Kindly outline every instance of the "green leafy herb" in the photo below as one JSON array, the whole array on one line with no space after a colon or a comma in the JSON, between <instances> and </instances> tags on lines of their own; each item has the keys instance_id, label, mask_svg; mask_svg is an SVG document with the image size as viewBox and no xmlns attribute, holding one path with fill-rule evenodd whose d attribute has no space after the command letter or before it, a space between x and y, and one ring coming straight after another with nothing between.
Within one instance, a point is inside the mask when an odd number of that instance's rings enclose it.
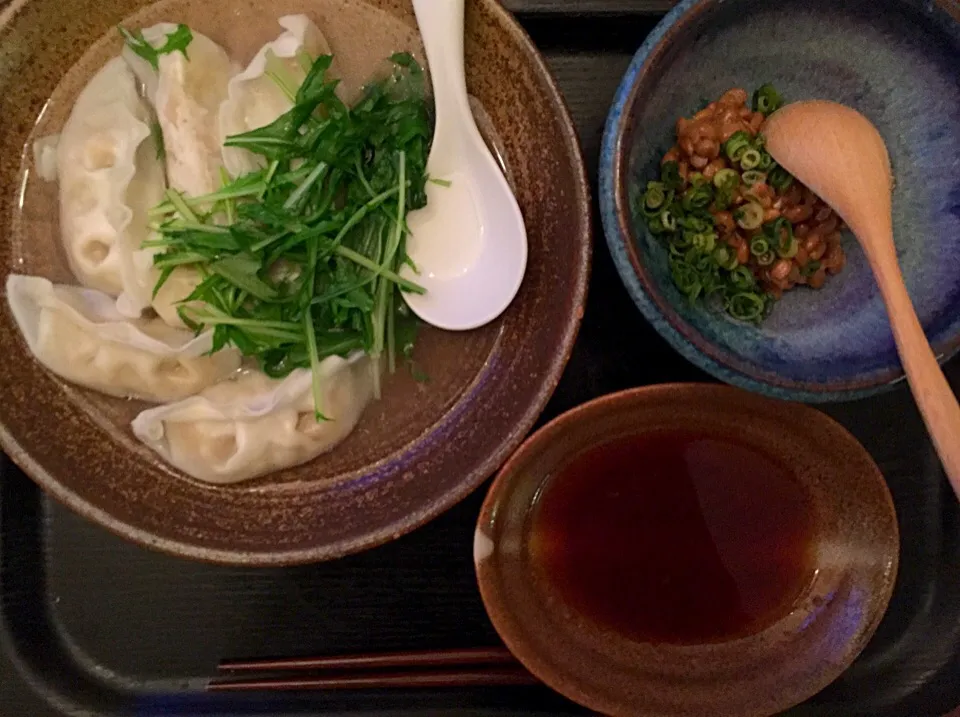
<instances>
[{"instance_id":1,"label":"green leafy herb","mask_svg":"<svg viewBox=\"0 0 960 717\"><path fill-rule=\"evenodd\" d=\"M172 32L167 34L163 45L155 47L145 39L142 30L130 31L121 25L117 28L129 48L136 54L148 62L155 70L159 70L159 56L177 51L181 52L187 58L187 49L193 38L192 32L187 25L179 24Z\"/></svg>"},{"instance_id":2,"label":"green leafy herb","mask_svg":"<svg viewBox=\"0 0 960 717\"><path fill-rule=\"evenodd\" d=\"M164 282L174 266L193 265L204 278L195 291L181 301L181 313L193 329L213 328L215 348L231 345L255 359L266 374L280 378L296 368L312 368L317 419L322 420L318 366L326 357L363 350L373 358L375 387L379 393L380 364L392 371L402 362L411 365L417 323L403 300L403 292L424 292L418 284L399 276L406 257L407 212L426 206L426 162L433 131L420 68L408 55L396 55L391 75L370 84L355 106L344 106L335 93L337 81L326 77L332 57L297 57L307 74L298 88L286 69L273 71L274 80L295 98L291 109L271 124L225 140L228 146L242 147L260 156L265 168L234 179L224 178L223 187L208 195L188 198L172 191L149 213L159 237L147 243L161 250L154 258Z\"/></svg>"}]
</instances>

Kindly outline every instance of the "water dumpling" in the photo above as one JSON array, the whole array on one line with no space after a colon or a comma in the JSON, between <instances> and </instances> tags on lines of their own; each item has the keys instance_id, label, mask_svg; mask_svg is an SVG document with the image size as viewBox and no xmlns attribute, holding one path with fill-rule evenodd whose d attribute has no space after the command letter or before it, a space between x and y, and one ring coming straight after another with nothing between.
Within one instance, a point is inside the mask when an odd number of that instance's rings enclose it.
<instances>
[{"instance_id":1,"label":"water dumpling","mask_svg":"<svg viewBox=\"0 0 960 717\"><path fill-rule=\"evenodd\" d=\"M34 356L46 367L66 380L113 396L138 398L157 402L176 401L191 395L227 377L239 368L241 357L235 349L225 349L207 356L213 345L210 332L195 337L190 331L172 328L159 319L127 319L119 313L112 297L98 291L74 286L55 285L45 278L10 274L6 283L7 298L17 324Z\"/></svg>"},{"instance_id":2,"label":"water dumpling","mask_svg":"<svg viewBox=\"0 0 960 717\"><path fill-rule=\"evenodd\" d=\"M154 104L164 144L167 176L170 187L189 197L201 196L217 190L222 184L221 170L223 166L217 118L220 106L226 98L228 83L237 69L220 46L202 34L190 31L189 40L184 49L157 54L156 68L127 45L122 55L143 84L147 96ZM176 311L177 303L190 294L200 281L198 274L186 266L175 270L151 305L169 325L180 328L184 326ZM163 48L170 37L186 28L170 23L160 23L142 30L142 40L156 49ZM160 272L150 271L152 290ZM138 256L141 268L153 256Z\"/></svg>"},{"instance_id":3,"label":"water dumpling","mask_svg":"<svg viewBox=\"0 0 960 717\"><path fill-rule=\"evenodd\" d=\"M221 142L231 135L240 134L268 125L290 109L294 104L273 78L267 75L268 65L280 67L290 86L286 89L296 92L306 75L304 66L297 54L305 51L309 56L308 63L320 55L330 53L329 45L317 26L304 14L281 16L277 21L285 31L275 40L262 47L243 72L232 78L228 86L228 95L219 111L219 125ZM237 177L264 167L263 158L241 148L223 147L223 156L225 167L232 177ZM271 54L276 60L269 59Z\"/></svg>"},{"instance_id":4,"label":"water dumpling","mask_svg":"<svg viewBox=\"0 0 960 717\"><path fill-rule=\"evenodd\" d=\"M135 435L176 467L195 478L215 484L234 483L305 462L333 448L353 430L372 395L372 372L369 358L360 353L350 358L331 357L324 360L318 370L322 399L320 409L328 421L315 418L311 370L298 368L282 380L271 379L259 372L252 372L208 388L198 395L174 404L150 409L141 413L131 424Z\"/></svg>"},{"instance_id":5,"label":"water dumpling","mask_svg":"<svg viewBox=\"0 0 960 717\"><path fill-rule=\"evenodd\" d=\"M220 106L227 96L227 84L236 70L226 53L218 44L201 34L192 31L190 40L184 51L163 52L156 57L157 69L127 46L122 56L134 70L144 85L147 96L154 104L163 139L168 182L171 187L189 196L197 196L213 192L221 186L220 170L222 163L217 119ZM142 30L143 39L155 48L163 48L167 38L180 27L170 23L161 23Z\"/></svg>"},{"instance_id":6,"label":"water dumpling","mask_svg":"<svg viewBox=\"0 0 960 717\"><path fill-rule=\"evenodd\" d=\"M117 56L100 69L80 93L64 126L56 146L56 174L59 180L61 236L72 271L83 285L114 295L127 294L129 311L135 315L149 303L149 288L133 256L148 235L147 210L162 199L165 189L163 166L151 136L149 109L138 95L134 75L123 60Z\"/></svg>"}]
</instances>

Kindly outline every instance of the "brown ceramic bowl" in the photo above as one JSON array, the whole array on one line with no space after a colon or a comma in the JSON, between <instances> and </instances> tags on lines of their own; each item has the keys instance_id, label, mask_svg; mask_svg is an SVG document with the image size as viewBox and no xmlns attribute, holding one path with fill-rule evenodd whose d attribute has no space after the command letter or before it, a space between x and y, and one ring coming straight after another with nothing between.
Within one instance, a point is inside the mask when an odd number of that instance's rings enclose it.
<instances>
[{"instance_id":1,"label":"brown ceramic bowl","mask_svg":"<svg viewBox=\"0 0 960 717\"><path fill-rule=\"evenodd\" d=\"M56 378L32 359L4 300L0 306L0 446L50 494L84 516L135 542L182 556L231 564L276 565L325 560L379 544L408 532L453 505L485 480L524 438L556 386L579 328L589 273L591 245L589 191L576 136L567 109L539 53L514 19L496 0L472 0L466 4L467 88L487 112L486 126L514 186L529 235L529 263L523 285L508 312L491 324L467 334L424 330L414 359L431 380L422 385L404 373L389 380L382 401L369 407L354 433L332 452L302 466L229 487L209 486L176 473L134 439L128 424L142 406L80 389ZM348 25L334 4L368 2L415 29L411 5L405 0L326 0L322 10L315 0L281 0L277 2L169 0L150 6L140 0L17 0L0 15L0 92L4 98L0 147L0 282L11 272L40 274L57 281L72 281L63 256L58 253L56 188L34 178L31 139L59 130L84 79L121 47L116 24L140 27L162 20L187 23L224 45L239 62L247 63L257 47L279 35L278 15L307 11L326 33L335 54L363 55L371 28Z\"/></svg>"},{"instance_id":2,"label":"brown ceramic bowl","mask_svg":"<svg viewBox=\"0 0 960 717\"><path fill-rule=\"evenodd\" d=\"M776 714L815 694L841 674L868 642L887 607L897 571L899 544L897 522L891 497L881 473L863 447L839 424L811 408L757 397L737 389L704 384L644 387L600 398L564 414L533 435L504 466L490 490L479 519L475 544L475 561L481 593L489 615L507 646L531 672L563 695L606 714L639 717L758 717ZM581 452L616 437L669 429L683 429L737 441L759 449L788 466L809 496L814 520L812 551L813 578L778 618L747 637L700 645L655 644L629 640L570 607L533 555L530 537L539 498L559 469Z\"/></svg>"}]
</instances>

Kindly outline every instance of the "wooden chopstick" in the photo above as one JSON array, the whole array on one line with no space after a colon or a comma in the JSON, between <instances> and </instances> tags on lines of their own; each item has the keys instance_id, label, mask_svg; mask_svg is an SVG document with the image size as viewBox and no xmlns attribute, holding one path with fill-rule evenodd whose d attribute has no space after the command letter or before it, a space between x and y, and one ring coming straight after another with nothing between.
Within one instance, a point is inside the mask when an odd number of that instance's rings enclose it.
<instances>
[{"instance_id":1,"label":"wooden chopstick","mask_svg":"<svg viewBox=\"0 0 960 717\"><path fill-rule=\"evenodd\" d=\"M220 663L219 670L227 675L210 681L207 686L208 691L266 691L456 687L534 685L540 682L522 667L508 650L497 647L379 653L326 657L243 660L227 660ZM321 674L294 677L274 674L286 672L317 672ZM253 673L266 673L261 677L247 677Z\"/></svg>"},{"instance_id":2,"label":"wooden chopstick","mask_svg":"<svg viewBox=\"0 0 960 717\"><path fill-rule=\"evenodd\" d=\"M316 677L213 680L207 686L208 691L272 691L407 688L475 687L480 686L520 686L541 684L534 676L522 668L495 668L439 670L425 670L406 672L387 672L331 674Z\"/></svg>"},{"instance_id":3,"label":"wooden chopstick","mask_svg":"<svg viewBox=\"0 0 960 717\"><path fill-rule=\"evenodd\" d=\"M413 651L337 656L247 660L228 660L220 662L219 669L225 672L257 672L297 670L351 670L389 668L403 668L493 665L517 665L516 659L505 647Z\"/></svg>"}]
</instances>

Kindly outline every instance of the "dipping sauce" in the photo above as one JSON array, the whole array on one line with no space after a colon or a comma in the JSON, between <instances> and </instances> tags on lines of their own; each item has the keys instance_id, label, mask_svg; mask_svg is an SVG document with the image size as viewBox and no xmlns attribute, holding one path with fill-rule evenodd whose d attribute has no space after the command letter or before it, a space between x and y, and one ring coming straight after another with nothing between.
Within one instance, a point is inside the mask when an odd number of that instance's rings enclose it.
<instances>
[{"instance_id":1,"label":"dipping sauce","mask_svg":"<svg viewBox=\"0 0 960 717\"><path fill-rule=\"evenodd\" d=\"M815 524L811 499L786 467L751 446L712 436L670 431L623 437L585 451L549 480L534 510L531 541L533 556L563 599L579 613L623 635L641 642L688 644L719 642L754 633L786 614L813 576L813 544Z\"/></svg>"}]
</instances>

